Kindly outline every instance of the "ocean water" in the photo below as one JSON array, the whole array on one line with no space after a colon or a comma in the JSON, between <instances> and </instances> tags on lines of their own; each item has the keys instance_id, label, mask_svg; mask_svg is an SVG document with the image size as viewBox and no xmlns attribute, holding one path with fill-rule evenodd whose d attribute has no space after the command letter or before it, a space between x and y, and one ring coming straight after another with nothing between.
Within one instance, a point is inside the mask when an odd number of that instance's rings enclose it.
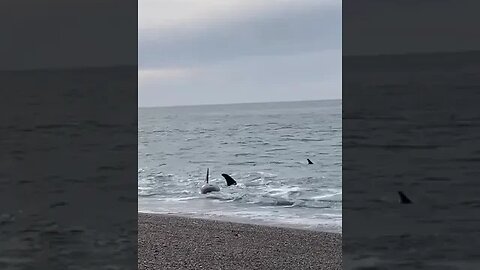
<instances>
[{"instance_id":1,"label":"ocean water","mask_svg":"<svg viewBox=\"0 0 480 270\"><path fill-rule=\"evenodd\" d=\"M478 177L480 173L480 148L478 143L480 138L480 112L479 108L480 92L480 52L460 54L420 54L359 58L357 67L353 61L344 64L343 137L343 215L345 222L343 226L343 260L345 269L480 269L480 209ZM405 192L414 203L409 205L398 204L398 190Z\"/></svg>"},{"instance_id":2,"label":"ocean water","mask_svg":"<svg viewBox=\"0 0 480 270\"><path fill-rule=\"evenodd\" d=\"M167 213L212 219L231 220L250 223L270 224L319 230L341 232L342 214L342 118L341 100L326 101L289 102L223 105L139 108L138 131L138 212ZM220 192L200 194L199 189L205 183L206 168L210 168L210 182L220 186ZM238 185L227 187L221 173L227 173L237 181ZM315 164L307 165L307 158L311 159Z\"/></svg>"},{"instance_id":3,"label":"ocean water","mask_svg":"<svg viewBox=\"0 0 480 270\"><path fill-rule=\"evenodd\" d=\"M136 97L137 93L137 66L117 67L13 71L0 71L0 80L5 89L0 120L0 141L2 146L0 168L0 269L137 269L137 199L135 177L137 166L135 158L137 131Z\"/></svg>"}]
</instances>

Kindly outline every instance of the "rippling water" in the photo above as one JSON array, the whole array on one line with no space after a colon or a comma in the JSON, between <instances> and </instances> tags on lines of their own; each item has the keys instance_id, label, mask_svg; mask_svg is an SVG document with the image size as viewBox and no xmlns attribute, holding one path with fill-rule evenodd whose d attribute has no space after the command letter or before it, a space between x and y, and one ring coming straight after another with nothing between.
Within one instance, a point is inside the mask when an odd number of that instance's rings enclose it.
<instances>
[{"instance_id":1,"label":"rippling water","mask_svg":"<svg viewBox=\"0 0 480 270\"><path fill-rule=\"evenodd\" d=\"M0 81L8 91L4 92L0 125L0 141L2 146L0 168L0 269L134 269L137 265L137 228L135 183L132 179L135 174L136 104L132 104L137 94L137 66L118 67L17 71L0 71Z\"/></svg>"},{"instance_id":2,"label":"rippling water","mask_svg":"<svg viewBox=\"0 0 480 270\"><path fill-rule=\"evenodd\" d=\"M139 212L174 213L218 219L236 219L253 223L269 223L323 230L341 231L342 192L341 187L341 139L341 100L331 101L319 101L199 106L148 108L139 108L138 153L139 164L138 179ZM203 185L207 168L210 168L210 181L219 185L222 191L205 195L199 194L199 188ZM221 173L227 173L237 180L238 186L227 187ZM310 159L315 163L309 166L306 159Z\"/></svg>"},{"instance_id":3,"label":"rippling water","mask_svg":"<svg viewBox=\"0 0 480 270\"><path fill-rule=\"evenodd\" d=\"M343 189L345 193L343 213L346 221L343 227L343 259L345 269L480 269L480 220L478 216L480 187L478 183L480 152L478 144L480 131L480 111L477 104L480 99L480 52L461 54L436 54L371 57L358 59L358 67L353 60L345 65L343 76L344 80L344 103L343 125L345 129L343 140ZM397 190L403 190L414 201L412 205L398 205Z\"/></svg>"}]
</instances>

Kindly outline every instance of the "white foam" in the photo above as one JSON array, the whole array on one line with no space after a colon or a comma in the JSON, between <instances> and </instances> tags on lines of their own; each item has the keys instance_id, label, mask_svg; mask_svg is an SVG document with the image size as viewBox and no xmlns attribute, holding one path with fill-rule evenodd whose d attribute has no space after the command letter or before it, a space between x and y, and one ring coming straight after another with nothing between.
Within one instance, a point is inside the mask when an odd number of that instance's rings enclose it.
<instances>
[{"instance_id":1,"label":"white foam","mask_svg":"<svg viewBox=\"0 0 480 270\"><path fill-rule=\"evenodd\" d=\"M342 192L336 192L338 193L333 193L329 194L321 195L311 197L312 200L318 200L322 199L329 198L340 195L342 195Z\"/></svg>"}]
</instances>

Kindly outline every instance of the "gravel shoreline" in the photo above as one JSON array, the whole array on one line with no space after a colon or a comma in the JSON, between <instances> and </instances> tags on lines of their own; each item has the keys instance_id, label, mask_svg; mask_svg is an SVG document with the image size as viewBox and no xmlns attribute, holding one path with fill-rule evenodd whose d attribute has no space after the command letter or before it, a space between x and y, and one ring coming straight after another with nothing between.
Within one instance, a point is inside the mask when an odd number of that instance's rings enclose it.
<instances>
[{"instance_id":1,"label":"gravel shoreline","mask_svg":"<svg viewBox=\"0 0 480 270\"><path fill-rule=\"evenodd\" d=\"M157 269L315 269L342 269L342 238L341 234L246 224L164 215L138 213L138 269L144 270Z\"/></svg>"}]
</instances>

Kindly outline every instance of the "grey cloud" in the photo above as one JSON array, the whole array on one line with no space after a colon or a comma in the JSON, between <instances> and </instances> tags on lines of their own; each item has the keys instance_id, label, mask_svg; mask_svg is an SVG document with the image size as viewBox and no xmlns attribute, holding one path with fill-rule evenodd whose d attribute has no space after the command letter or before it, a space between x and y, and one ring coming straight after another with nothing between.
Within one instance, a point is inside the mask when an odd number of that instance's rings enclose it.
<instances>
[{"instance_id":1,"label":"grey cloud","mask_svg":"<svg viewBox=\"0 0 480 270\"><path fill-rule=\"evenodd\" d=\"M179 29L174 32L165 33L152 30L142 32L139 36L139 68L177 67L202 65L224 61L247 56L293 54L341 48L341 7L319 7L298 8L269 13L262 16L252 16L242 21L235 21L222 24L218 23L214 27L201 29L200 25L195 31Z\"/></svg>"},{"instance_id":2,"label":"grey cloud","mask_svg":"<svg viewBox=\"0 0 480 270\"><path fill-rule=\"evenodd\" d=\"M334 80L338 80L341 73L341 50L327 51L320 53L306 53L291 55L275 55L248 57L233 60L212 65L208 70L212 73L219 75L219 79L231 81L244 85L248 83L252 85L260 87L263 85L268 85L273 83L285 85L297 82L312 81L329 80L333 77Z\"/></svg>"},{"instance_id":3,"label":"grey cloud","mask_svg":"<svg viewBox=\"0 0 480 270\"><path fill-rule=\"evenodd\" d=\"M331 52L298 54L289 56L281 55L260 56L239 58L213 65L205 69L200 73L187 78L182 78L174 80L153 80L141 82L141 92L139 92L139 103L143 106L182 104L202 104L248 102L299 100L334 98L341 98L341 50Z\"/></svg>"}]
</instances>

